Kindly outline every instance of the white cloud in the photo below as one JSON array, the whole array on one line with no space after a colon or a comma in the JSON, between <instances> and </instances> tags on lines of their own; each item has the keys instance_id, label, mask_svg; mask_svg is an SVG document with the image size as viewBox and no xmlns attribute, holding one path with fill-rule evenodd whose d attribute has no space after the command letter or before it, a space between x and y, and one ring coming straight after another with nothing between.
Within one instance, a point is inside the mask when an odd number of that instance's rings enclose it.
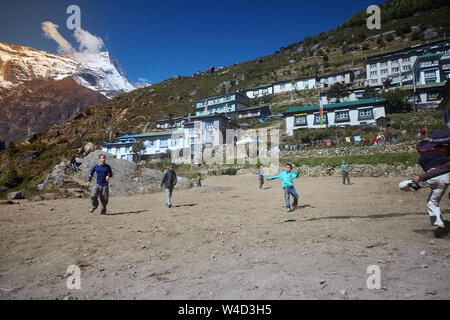
<instances>
[{"instance_id":1,"label":"white cloud","mask_svg":"<svg viewBox=\"0 0 450 320\"><path fill-rule=\"evenodd\" d=\"M74 36L75 40L79 43L79 51L75 50L72 46L58 31L59 26L49 21L46 21L41 24L42 31L43 30L46 37L55 41L58 45L58 53L63 54L71 54L78 53L82 54L86 53L90 53L94 54L99 53L104 46L104 42L101 38L91 34L87 31L82 29L78 29L74 31Z\"/></svg>"},{"instance_id":2,"label":"white cloud","mask_svg":"<svg viewBox=\"0 0 450 320\"><path fill-rule=\"evenodd\" d=\"M42 31L43 30L46 37L50 39L53 39L58 45L58 53L63 54L71 54L75 52L74 48L72 46L58 31L59 26L49 21L46 21L41 24Z\"/></svg>"},{"instance_id":3,"label":"white cloud","mask_svg":"<svg viewBox=\"0 0 450 320\"><path fill-rule=\"evenodd\" d=\"M89 33L88 31L81 29L79 29L74 31L74 36L76 40L80 45L79 51L81 52L94 53L99 53L103 47L104 43L102 39Z\"/></svg>"}]
</instances>

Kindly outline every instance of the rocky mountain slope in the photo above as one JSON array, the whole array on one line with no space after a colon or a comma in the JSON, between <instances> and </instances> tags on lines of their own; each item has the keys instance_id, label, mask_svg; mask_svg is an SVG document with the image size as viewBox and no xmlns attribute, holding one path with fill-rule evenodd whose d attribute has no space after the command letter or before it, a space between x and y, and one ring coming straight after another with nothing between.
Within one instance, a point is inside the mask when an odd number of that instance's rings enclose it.
<instances>
[{"instance_id":1,"label":"rocky mountain slope","mask_svg":"<svg viewBox=\"0 0 450 320\"><path fill-rule=\"evenodd\" d=\"M78 112L83 112L86 108L91 107L107 100L105 96L93 90L81 86L70 77L59 80L37 80L25 81L17 86L9 89L4 89L0 91L0 140L7 141L17 141L32 133L37 133L54 125L68 120L73 115Z\"/></svg>"}]
</instances>

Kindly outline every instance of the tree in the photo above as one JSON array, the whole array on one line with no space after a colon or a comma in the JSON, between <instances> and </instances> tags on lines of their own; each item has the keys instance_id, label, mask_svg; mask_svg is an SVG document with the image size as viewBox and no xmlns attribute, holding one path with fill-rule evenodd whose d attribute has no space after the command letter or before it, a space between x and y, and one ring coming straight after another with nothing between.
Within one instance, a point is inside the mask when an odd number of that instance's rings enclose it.
<instances>
[{"instance_id":1,"label":"tree","mask_svg":"<svg viewBox=\"0 0 450 320\"><path fill-rule=\"evenodd\" d=\"M327 98L334 97L336 97L338 101L338 103L340 99L345 97L348 93L348 89L346 85L342 83L338 82L337 82L330 87L327 92Z\"/></svg>"},{"instance_id":2,"label":"tree","mask_svg":"<svg viewBox=\"0 0 450 320\"><path fill-rule=\"evenodd\" d=\"M379 95L378 91L374 88L369 86L366 86L364 92L362 96L362 99L369 99L374 98L378 96L380 96Z\"/></svg>"},{"instance_id":3,"label":"tree","mask_svg":"<svg viewBox=\"0 0 450 320\"><path fill-rule=\"evenodd\" d=\"M408 90L400 89L402 88L398 88L388 91L386 90L381 93L381 97L387 100L387 113L396 113L407 112L411 111L412 107L408 100L411 96L411 94Z\"/></svg>"},{"instance_id":4,"label":"tree","mask_svg":"<svg viewBox=\"0 0 450 320\"><path fill-rule=\"evenodd\" d=\"M132 153L136 155L137 159L137 162L140 162L141 157L142 153L146 148L142 140L137 140L132 146Z\"/></svg>"},{"instance_id":5,"label":"tree","mask_svg":"<svg viewBox=\"0 0 450 320\"><path fill-rule=\"evenodd\" d=\"M13 188L20 185L22 183L23 179L18 175L15 167L13 166L11 166L3 182L3 185L8 188Z\"/></svg>"},{"instance_id":6,"label":"tree","mask_svg":"<svg viewBox=\"0 0 450 320\"><path fill-rule=\"evenodd\" d=\"M17 151L17 149L15 143L12 141L10 141L7 145L6 150L8 157L12 158Z\"/></svg>"}]
</instances>

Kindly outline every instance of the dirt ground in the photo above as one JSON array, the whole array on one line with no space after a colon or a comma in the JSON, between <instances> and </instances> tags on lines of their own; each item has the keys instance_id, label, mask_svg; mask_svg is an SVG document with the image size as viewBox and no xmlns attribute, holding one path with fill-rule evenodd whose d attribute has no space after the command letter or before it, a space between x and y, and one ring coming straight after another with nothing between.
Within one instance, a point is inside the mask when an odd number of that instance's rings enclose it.
<instances>
[{"instance_id":1,"label":"dirt ground","mask_svg":"<svg viewBox=\"0 0 450 320\"><path fill-rule=\"evenodd\" d=\"M402 179L382 178L352 178L352 184L343 186L340 178L302 178L295 181L300 197L300 208L291 214L285 212L283 195L279 181L266 182L263 189L259 190L257 176L224 176L205 179L203 187L174 192L174 208L164 208L165 193L110 198L108 215L88 214L89 199L76 199L38 202L20 201L19 205L0 205L0 299L450 299L450 238L434 239L425 205L428 191L422 190L416 193L404 193L396 187ZM66 270L70 264L81 267L81 290L68 290L66 284ZM367 267L376 264L381 270L381 289L368 289L366 283L368 276ZM445 219L449 221L449 201L447 197L441 203Z\"/></svg>"}]
</instances>

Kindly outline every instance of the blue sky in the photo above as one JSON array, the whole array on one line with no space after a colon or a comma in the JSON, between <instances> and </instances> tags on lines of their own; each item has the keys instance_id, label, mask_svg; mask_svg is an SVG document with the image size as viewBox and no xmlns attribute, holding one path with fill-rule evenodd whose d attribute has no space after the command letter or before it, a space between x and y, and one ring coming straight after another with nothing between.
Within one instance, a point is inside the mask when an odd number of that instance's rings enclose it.
<instances>
[{"instance_id":1,"label":"blue sky","mask_svg":"<svg viewBox=\"0 0 450 320\"><path fill-rule=\"evenodd\" d=\"M56 53L57 44L44 36L40 26L43 21L51 21L59 26L59 31L72 45L76 46L72 31L66 28L66 8L73 3L81 7L81 27L94 35L101 37L105 44L105 49L125 67L131 80L136 82L140 78L145 78L152 83L160 82L175 75L184 75L189 76L198 71L203 71L212 66L218 67L246 61L274 53L281 47L301 41L307 36L316 35L334 28L347 20L354 13L365 10L370 4L382 4L385 0L327 0L317 1L283 0L270 1L262 0L238 0L208 1L204 0L142 1L135 0L121 1L94 0L76 1L55 0L31 1L16 0L2 3L0 13L0 42L27 46Z\"/></svg>"}]
</instances>

